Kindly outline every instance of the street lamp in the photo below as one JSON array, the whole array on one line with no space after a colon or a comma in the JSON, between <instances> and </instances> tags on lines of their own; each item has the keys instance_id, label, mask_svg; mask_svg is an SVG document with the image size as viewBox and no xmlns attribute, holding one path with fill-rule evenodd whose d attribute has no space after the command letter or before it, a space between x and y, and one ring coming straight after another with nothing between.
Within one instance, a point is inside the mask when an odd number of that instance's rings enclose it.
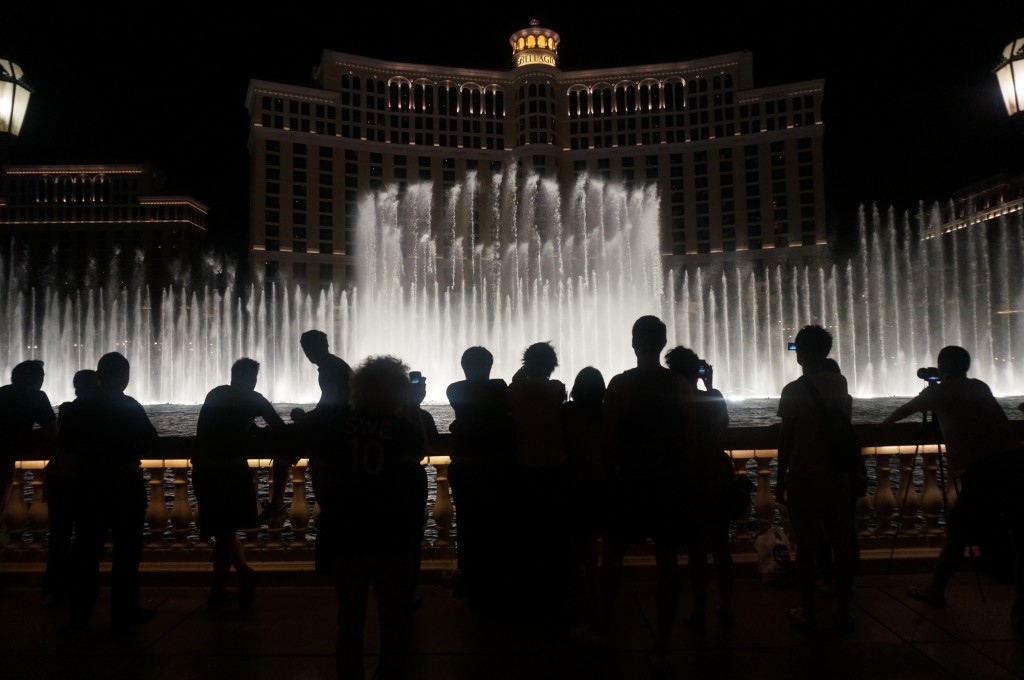
<instances>
[{"instance_id":1,"label":"street lamp","mask_svg":"<svg viewBox=\"0 0 1024 680\"><path fill-rule=\"evenodd\" d=\"M24 80L24 74L20 66L7 58L0 58L0 134L19 135L25 116L30 96L33 91Z\"/></svg>"},{"instance_id":2,"label":"street lamp","mask_svg":"<svg viewBox=\"0 0 1024 680\"><path fill-rule=\"evenodd\" d=\"M1003 53L1003 59L995 70L1009 116L1016 115L1024 111L1024 37L1012 42L1005 47Z\"/></svg>"}]
</instances>

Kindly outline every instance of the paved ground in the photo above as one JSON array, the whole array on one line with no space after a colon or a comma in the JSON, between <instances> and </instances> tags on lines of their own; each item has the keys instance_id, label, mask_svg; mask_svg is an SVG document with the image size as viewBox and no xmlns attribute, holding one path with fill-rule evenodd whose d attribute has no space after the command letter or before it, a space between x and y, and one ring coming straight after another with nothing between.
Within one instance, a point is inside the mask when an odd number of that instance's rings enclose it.
<instances>
[{"instance_id":1,"label":"paved ground","mask_svg":"<svg viewBox=\"0 0 1024 680\"><path fill-rule=\"evenodd\" d=\"M736 588L736 627L726 630L714 619L703 637L680 624L673 637L671 662L676 678L859 678L884 679L981 678L990 679L1024 677L1024 639L1013 636L1008 625L1011 588L982 574L980 590L972 571L958 574L948 593L949 606L938 610L906 598L906 586L924 581L924 575L874 568L856 582L855 631L841 634L832 623L830 597L823 595L819 628L811 634L794 629L784 614L798 600L794 588L762 585L751 568L743 568ZM106 590L90 629L67 630L65 611L44 605L31 576L7 586L0 596L0 679L142 678L151 679L245 678L273 680L333 678L334 592L308 574L298 579L288 571L265 574L255 607L247 613L208 613L205 608L206 587L195 578L182 579L187 585L164 585L174 579L146 577L144 595L148 605L160 607L157 619L131 632L113 635L106 626ZM424 605L416 614L410 677L428 680L454 679L647 678L653 607L653 584L638 570L624 586L611 644L603 651L578 647L568 636L569 625L557 617L539 618L485 615L474 612L439 579L420 587ZM371 613L367 678L376 669L375 619ZM680 613L687 611L689 597L684 584Z\"/></svg>"}]
</instances>

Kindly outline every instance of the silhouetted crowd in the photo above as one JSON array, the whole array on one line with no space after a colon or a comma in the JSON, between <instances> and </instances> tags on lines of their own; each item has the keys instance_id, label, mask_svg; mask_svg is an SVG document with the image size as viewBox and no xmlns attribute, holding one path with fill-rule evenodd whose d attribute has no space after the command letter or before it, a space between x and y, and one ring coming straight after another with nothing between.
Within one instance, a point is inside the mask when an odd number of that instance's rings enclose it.
<instances>
[{"instance_id":1,"label":"silhouetted crowd","mask_svg":"<svg viewBox=\"0 0 1024 680\"><path fill-rule=\"evenodd\" d=\"M698 633L708 628L709 554L717 587L716 620L725 627L734 624L730 526L749 506L723 439L730 422L726 399L713 385L713 367L687 347L667 348L667 326L655 316L642 316L631 326L636 365L608 379L593 365L580 370L570 388L552 377L559 361L549 341L529 345L511 382L491 376L493 357L485 347L469 347L460 357L465 378L446 387L454 415L449 437L441 436L425 408L426 378L393 356L371 356L354 369L331 352L325 333L310 329L299 338L305 356L317 367L321 398L312 410L293 409L288 424L257 390L259 362L241 357L231 368L230 382L208 392L198 417L191 472L200 534L214 543L209 611L252 607L257 597L257 572L247 563L238 532L286 517L285 490L292 466L306 456L319 511L314 567L333 581L337 599L337 669L339 678L364 678L364 628L372 589L380 626L380 679L402 678L414 610L427 500L426 454L449 454L448 477L457 513L457 565L451 587L477 611L498 616L559 617L580 645L602 645L609 639L625 557L632 546L651 546L656 564L656 623L649 663L654 676L669 674L668 645L680 598L679 551L688 555L692 607L682 621ZM0 397L0 509L11 491L15 460L23 450L55 445L43 486L50 517L49 554L43 585L46 598L68 605L71 626L88 626L99 594L99 570L106 540L111 540L110 626L117 631L143 624L158 613L141 605L139 571L148 496L139 460L158 440L144 408L127 394L131 366L115 351L74 376L75 399L54 410L42 388L44 373L41 360L18 363ZM794 540L800 603L786 612L793 625L805 630L817 626L817 591L835 592L835 624L845 632L854 627L850 609L858 551L854 515L857 498L865 494L865 470L856 445L850 458L852 403L845 378L831 358L832 336L813 324L799 332L792 347L803 374L782 390L775 498L787 508ZM966 377L971 358L965 349L950 345L938 354L937 380L883 421L886 426L917 412L936 415L958 500L948 513L946 542L930 583L909 589L909 596L936 607L945 605L944 591L978 523L1000 518L1008 525L1016 558L1011 626L1024 633L1024 523L1016 489L1024 475L1024 446L986 384ZM261 447L295 453L274 458L270 500L259 510L249 457ZM237 591L228 588L232 567L237 573ZM515 546L519 535L529 536L530 546Z\"/></svg>"}]
</instances>

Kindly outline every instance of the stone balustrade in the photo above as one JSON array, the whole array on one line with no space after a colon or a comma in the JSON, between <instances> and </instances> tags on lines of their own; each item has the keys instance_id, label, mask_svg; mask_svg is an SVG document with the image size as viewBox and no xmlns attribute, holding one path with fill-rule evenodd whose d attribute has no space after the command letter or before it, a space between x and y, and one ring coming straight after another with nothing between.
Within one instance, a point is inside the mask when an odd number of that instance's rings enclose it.
<instances>
[{"instance_id":1,"label":"stone balustrade","mask_svg":"<svg viewBox=\"0 0 1024 680\"><path fill-rule=\"evenodd\" d=\"M876 425L856 425L872 480L868 495L857 502L856 521L862 545L884 548L934 546L943 533L944 492L949 503L956 498L951 484L945 484L937 435L914 423L899 423L885 429ZM196 508L189 490L189 455L194 441L188 437L163 437L153 454L142 461L149 484L149 504L146 515L148 538L145 560L192 561L208 557L210 544L198 538L195 530ZM735 553L753 552L753 538L771 527L788 525L785 508L776 505L773 492L778 425L765 427L729 428L726 444L732 455L737 474L755 477L753 500L747 512L734 523L733 542ZM265 528L247 530L243 543L252 559L283 560L311 560L319 509L311 492L304 458L292 469L290 513ZM18 460L6 514L6 529L9 539L3 549L5 559L42 559L47 543L47 504L43 492L46 452ZM436 488L425 512L430 530L424 545L425 557L452 557L457 514L450 495L447 477L448 456L432 456L422 460ZM262 457L250 459L254 482L264 498L269 492L270 451L258 451Z\"/></svg>"}]
</instances>

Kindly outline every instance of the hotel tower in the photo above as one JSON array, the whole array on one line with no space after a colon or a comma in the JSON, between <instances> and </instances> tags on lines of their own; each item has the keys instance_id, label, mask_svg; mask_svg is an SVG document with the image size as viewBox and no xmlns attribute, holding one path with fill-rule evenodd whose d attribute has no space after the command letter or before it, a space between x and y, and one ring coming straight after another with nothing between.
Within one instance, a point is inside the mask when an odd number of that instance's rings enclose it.
<instances>
[{"instance_id":1,"label":"hotel tower","mask_svg":"<svg viewBox=\"0 0 1024 680\"><path fill-rule=\"evenodd\" d=\"M754 88L752 54L741 52L686 61L617 68L563 71L559 67L560 35L535 21L509 38L510 64L508 70L485 70L392 62L325 50L309 86L251 80L247 94L251 178L250 272L266 281L303 282L310 289L352 281L358 265L357 222L361 195L393 185L400 192L412 182L430 181L434 190L432 224L436 234L444 217L444 196L470 174L503 173L511 167L570 185L581 175L634 185L656 185L660 203L661 252L667 266L689 266L737 256L796 260L819 257L826 240L822 150L823 79ZM474 232L489 235L487 209L473 210ZM480 181L477 199L484 205L493 184Z\"/></svg>"}]
</instances>

